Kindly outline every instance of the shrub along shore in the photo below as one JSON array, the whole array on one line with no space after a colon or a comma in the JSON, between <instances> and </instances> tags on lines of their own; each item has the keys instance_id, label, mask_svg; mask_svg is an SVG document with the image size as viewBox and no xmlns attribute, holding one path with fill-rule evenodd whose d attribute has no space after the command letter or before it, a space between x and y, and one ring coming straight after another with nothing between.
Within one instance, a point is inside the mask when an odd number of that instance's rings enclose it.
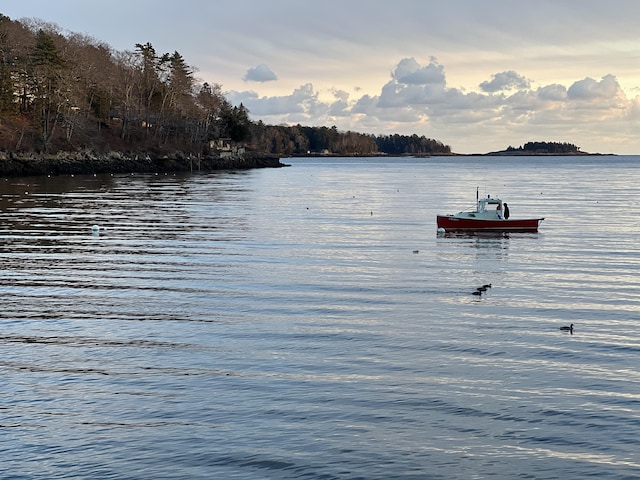
<instances>
[{"instance_id":1,"label":"shrub along shore","mask_svg":"<svg viewBox=\"0 0 640 480\"><path fill-rule=\"evenodd\" d=\"M220 170L232 170L262 168L276 168L288 166L280 162L279 156L248 152L241 155L225 157L217 156L199 156L177 153L159 155L148 153L126 153L113 151L106 153L82 152L47 154L0 152L0 176L11 177L77 174L135 173L202 172Z\"/></svg>"}]
</instances>

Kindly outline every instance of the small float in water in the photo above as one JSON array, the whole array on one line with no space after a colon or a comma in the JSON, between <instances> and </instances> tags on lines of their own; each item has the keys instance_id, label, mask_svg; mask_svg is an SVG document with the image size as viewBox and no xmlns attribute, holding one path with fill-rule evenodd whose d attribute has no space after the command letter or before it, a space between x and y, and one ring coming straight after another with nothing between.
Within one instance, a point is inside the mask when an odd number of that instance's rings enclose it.
<instances>
[{"instance_id":1,"label":"small float in water","mask_svg":"<svg viewBox=\"0 0 640 480\"><path fill-rule=\"evenodd\" d=\"M106 231L107 229L108 228L95 224L93 226L92 224L91 230L93 235L98 235L101 233Z\"/></svg>"}]
</instances>

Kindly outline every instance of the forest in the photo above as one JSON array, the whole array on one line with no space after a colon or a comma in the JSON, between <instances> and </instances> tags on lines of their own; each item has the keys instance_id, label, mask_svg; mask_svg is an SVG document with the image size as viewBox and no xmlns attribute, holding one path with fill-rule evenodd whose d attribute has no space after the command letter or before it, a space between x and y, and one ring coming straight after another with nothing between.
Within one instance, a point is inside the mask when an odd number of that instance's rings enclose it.
<instances>
[{"instance_id":1,"label":"forest","mask_svg":"<svg viewBox=\"0 0 640 480\"><path fill-rule=\"evenodd\" d=\"M120 151L125 152L209 154L224 142L238 145L250 150L284 156L320 153L346 155L414 155L451 154L450 147L424 136L378 135L338 131L336 127L267 125L250 120L250 113L243 105L233 106L225 97L221 85L198 80L192 67L179 52L158 53L150 42L136 44L132 51L115 51L108 45L89 36L75 33L63 34L57 25L34 19L15 21L0 13L0 151L46 153L87 151L98 152Z\"/></svg>"},{"instance_id":2,"label":"forest","mask_svg":"<svg viewBox=\"0 0 640 480\"><path fill-rule=\"evenodd\" d=\"M344 132L338 131L336 127L307 127L299 125L293 126L268 126L259 121L251 125L250 130L251 146L261 151L285 156L315 154L319 153L348 156L365 155L438 155L448 155L452 153L450 147L443 144L439 141L416 135L372 135L348 131Z\"/></svg>"},{"instance_id":3,"label":"forest","mask_svg":"<svg viewBox=\"0 0 640 480\"><path fill-rule=\"evenodd\" d=\"M533 142L528 142L517 148L510 146L504 151L511 154L551 154L558 155L581 154L583 153L578 146L570 143L560 142L550 142L537 141Z\"/></svg>"}]
</instances>

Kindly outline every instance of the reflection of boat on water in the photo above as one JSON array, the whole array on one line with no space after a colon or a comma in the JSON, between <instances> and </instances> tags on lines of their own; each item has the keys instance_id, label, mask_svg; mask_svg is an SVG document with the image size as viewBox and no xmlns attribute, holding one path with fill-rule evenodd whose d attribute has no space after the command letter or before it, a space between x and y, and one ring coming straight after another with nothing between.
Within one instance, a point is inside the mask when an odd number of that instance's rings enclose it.
<instances>
[{"instance_id":1,"label":"reflection of boat on water","mask_svg":"<svg viewBox=\"0 0 640 480\"><path fill-rule=\"evenodd\" d=\"M439 232L439 235L445 238L470 239L483 241L486 243L494 243L513 238L537 237L540 234L536 231L524 231L518 232L512 231L490 230L469 231L463 230L450 230L452 231Z\"/></svg>"},{"instance_id":2,"label":"reflection of boat on water","mask_svg":"<svg viewBox=\"0 0 640 480\"><path fill-rule=\"evenodd\" d=\"M460 230L462 231L450 230L452 231L441 232L445 237L450 238L490 239L501 239L510 237L510 232L497 230L473 231L468 231Z\"/></svg>"},{"instance_id":3,"label":"reflection of boat on water","mask_svg":"<svg viewBox=\"0 0 640 480\"><path fill-rule=\"evenodd\" d=\"M477 261L487 261L492 262L490 268L496 267L494 262L507 261L511 244L513 238L538 238L539 232L520 232L482 231L454 231L437 234L438 253L442 258L455 263L466 262L473 258Z\"/></svg>"},{"instance_id":4,"label":"reflection of boat on water","mask_svg":"<svg viewBox=\"0 0 640 480\"><path fill-rule=\"evenodd\" d=\"M438 237L444 241L449 241L459 246L467 246L477 250L506 251L509 247L511 238L516 237L530 237L540 235L536 232L521 232L483 231L452 231L450 232L438 233Z\"/></svg>"},{"instance_id":5,"label":"reflection of boat on water","mask_svg":"<svg viewBox=\"0 0 640 480\"><path fill-rule=\"evenodd\" d=\"M513 219L509 218L508 205L498 198L491 198L490 195L485 198L478 199L478 191L476 197L477 205L475 211L463 211L455 214L443 215L437 215L437 226L440 233L447 232L537 232L540 223L544 218Z\"/></svg>"}]
</instances>

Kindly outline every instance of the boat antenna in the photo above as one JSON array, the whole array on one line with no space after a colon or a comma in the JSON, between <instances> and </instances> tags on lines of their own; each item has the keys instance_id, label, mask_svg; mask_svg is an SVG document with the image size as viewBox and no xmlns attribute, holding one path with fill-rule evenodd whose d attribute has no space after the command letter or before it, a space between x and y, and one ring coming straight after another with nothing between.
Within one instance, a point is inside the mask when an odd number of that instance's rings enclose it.
<instances>
[{"instance_id":1,"label":"boat antenna","mask_svg":"<svg viewBox=\"0 0 640 480\"><path fill-rule=\"evenodd\" d=\"M479 185L476 190L476 204L479 200Z\"/></svg>"}]
</instances>

